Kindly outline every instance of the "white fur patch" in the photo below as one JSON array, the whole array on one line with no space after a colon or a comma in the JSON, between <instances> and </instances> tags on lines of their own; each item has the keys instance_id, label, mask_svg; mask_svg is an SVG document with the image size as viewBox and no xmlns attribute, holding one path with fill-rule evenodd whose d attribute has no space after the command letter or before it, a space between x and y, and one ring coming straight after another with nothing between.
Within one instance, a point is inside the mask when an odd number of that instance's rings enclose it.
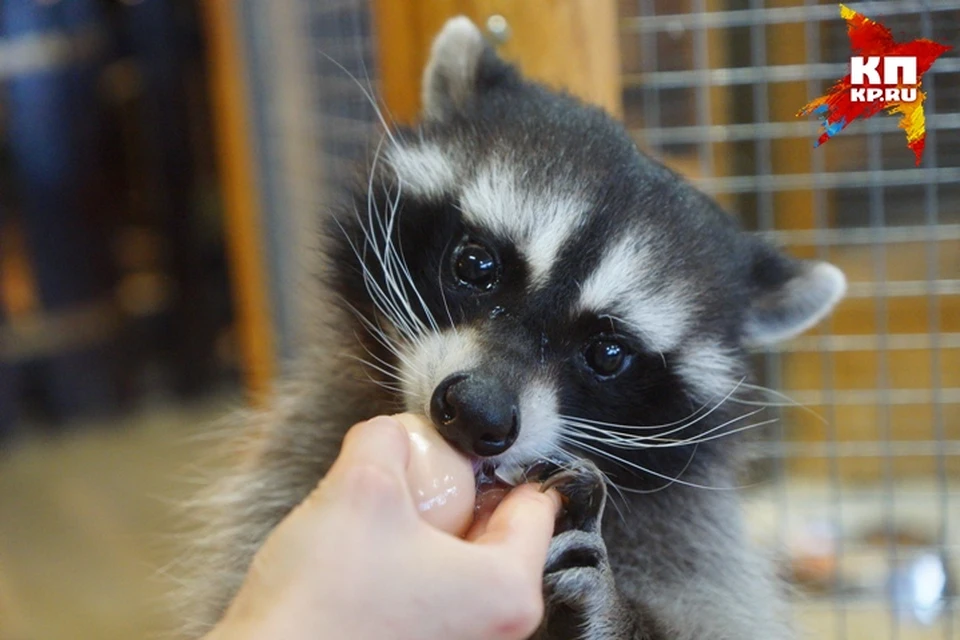
<instances>
[{"instance_id":1,"label":"white fur patch","mask_svg":"<svg viewBox=\"0 0 960 640\"><path fill-rule=\"evenodd\" d=\"M676 372L684 381L698 399L704 402L719 401L732 392L744 376L739 359L717 343L701 340L685 345L679 356Z\"/></svg>"},{"instance_id":2,"label":"white fur patch","mask_svg":"<svg viewBox=\"0 0 960 640\"><path fill-rule=\"evenodd\" d=\"M508 476L542 458L557 458L561 423L559 416L559 407L555 389L544 381L533 380L521 393L519 400L520 430L516 442L502 455L494 459L496 463L505 469Z\"/></svg>"},{"instance_id":3,"label":"white fur patch","mask_svg":"<svg viewBox=\"0 0 960 640\"><path fill-rule=\"evenodd\" d=\"M516 172L523 164L511 162L504 157L486 164L465 188L461 196L461 203L464 215L468 221L513 240L526 260L531 272L531 289L544 284L562 246L573 233L584 223L589 206L584 200L571 193L564 193L560 187L533 191L524 188L521 178ZM558 175L556 184L560 185L565 181Z\"/></svg>"},{"instance_id":4,"label":"white fur patch","mask_svg":"<svg viewBox=\"0 0 960 640\"><path fill-rule=\"evenodd\" d=\"M662 353L674 350L687 330L691 314L695 311L693 302L685 295L683 287L675 283L668 285L651 281L649 274L655 271L655 259L649 246L633 235L627 235L608 250L595 270L582 285L578 311L610 315L622 321L638 332L651 348Z\"/></svg>"},{"instance_id":5,"label":"white fur patch","mask_svg":"<svg viewBox=\"0 0 960 640\"><path fill-rule=\"evenodd\" d=\"M428 198L438 198L455 191L457 180L456 162L451 157L434 144L425 143L420 145L410 146L397 145L391 147L386 156L388 164L393 168L400 183L401 192Z\"/></svg>"},{"instance_id":6,"label":"white fur patch","mask_svg":"<svg viewBox=\"0 0 960 640\"><path fill-rule=\"evenodd\" d=\"M472 330L465 328L455 330L449 329L440 333L430 332L424 335L420 341L406 349L399 363L402 386L408 411L430 416L430 403L433 392L439 383L452 374L474 368L479 362L480 348L476 333Z\"/></svg>"}]
</instances>

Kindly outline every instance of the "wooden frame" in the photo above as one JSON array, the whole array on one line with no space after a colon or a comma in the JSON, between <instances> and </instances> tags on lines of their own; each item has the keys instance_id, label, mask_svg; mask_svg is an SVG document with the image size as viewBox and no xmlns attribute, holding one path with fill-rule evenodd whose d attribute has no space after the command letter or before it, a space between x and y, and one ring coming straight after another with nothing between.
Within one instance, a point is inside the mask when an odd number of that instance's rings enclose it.
<instances>
[{"instance_id":1,"label":"wooden frame","mask_svg":"<svg viewBox=\"0 0 960 640\"><path fill-rule=\"evenodd\" d=\"M622 114L621 95L622 90L616 1L612 0L446 0L372 0L377 37L382 98L394 120L411 123L419 114L421 73L428 59L431 41L449 18L465 14L484 30L491 16L502 16L509 26L509 35L499 47L501 55L518 65L528 76L552 86L563 88L591 103L598 104L617 117Z\"/></svg>"}]
</instances>

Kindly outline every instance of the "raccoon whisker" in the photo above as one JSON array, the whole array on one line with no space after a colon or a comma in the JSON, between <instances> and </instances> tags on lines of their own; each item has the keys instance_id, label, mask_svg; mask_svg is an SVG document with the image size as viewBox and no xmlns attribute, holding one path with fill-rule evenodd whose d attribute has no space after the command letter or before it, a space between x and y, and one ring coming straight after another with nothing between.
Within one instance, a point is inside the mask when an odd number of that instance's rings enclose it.
<instances>
[{"instance_id":1,"label":"raccoon whisker","mask_svg":"<svg viewBox=\"0 0 960 640\"><path fill-rule=\"evenodd\" d=\"M390 371L389 370L361 357L351 354L347 354L348 357L374 370L379 372L393 380L401 381L397 374Z\"/></svg>"},{"instance_id":2,"label":"raccoon whisker","mask_svg":"<svg viewBox=\"0 0 960 640\"><path fill-rule=\"evenodd\" d=\"M568 469L572 466L571 454L558 445L550 443L548 450L556 453L558 457L551 460L562 469ZM629 509L629 505L626 500L626 498L618 485L612 481L606 473L600 471L602 477L606 485L617 492L624 505ZM610 501L622 522L626 522L624 513L612 496L610 496Z\"/></svg>"},{"instance_id":3,"label":"raccoon whisker","mask_svg":"<svg viewBox=\"0 0 960 640\"><path fill-rule=\"evenodd\" d=\"M417 325L419 319L405 311L404 305L409 306L406 296L397 286L387 260L381 251L379 242L375 236L376 225L380 227L385 243L384 252L389 252L391 235L385 228L373 196L373 182L384 141L383 136L377 146L367 187L367 225L364 224L359 211L354 209L360 227L364 234L364 256L360 258L364 269L365 285L375 303L384 313L410 340L418 343L421 327ZM365 257L369 247L381 268L387 288L385 293L367 267ZM371 283L376 291L371 291Z\"/></svg>"},{"instance_id":4,"label":"raccoon whisker","mask_svg":"<svg viewBox=\"0 0 960 640\"><path fill-rule=\"evenodd\" d=\"M319 53L326 58L336 66L356 84L373 108L378 120L383 127L387 136L394 145L399 145L386 120L378 103L374 98L372 89L368 90L347 68L331 56L323 51L318 49Z\"/></svg>"},{"instance_id":5,"label":"raccoon whisker","mask_svg":"<svg viewBox=\"0 0 960 640\"><path fill-rule=\"evenodd\" d=\"M395 394L402 394L402 388L394 384L376 379L368 370L364 369L363 372L368 381ZM378 369L370 363L361 359L357 358L362 364Z\"/></svg>"},{"instance_id":6,"label":"raccoon whisker","mask_svg":"<svg viewBox=\"0 0 960 640\"><path fill-rule=\"evenodd\" d=\"M637 494L650 494L659 492L668 488L674 484L681 482L680 479L687 471L690 467L695 457L698 450L697 446L695 445L683 468L677 473L677 475L661 486L650 490L634 489L632 491L628 488L627 490Z\"/></svg>"},{"instance_id":7,"label":"raccoon whisker","mask_svg":"<svg viewBox=\"0 0 960 640\"><path fill-rule=\"evenodd\" d=\"M438 330L436 322L422 298L402 257L393 246L392 237L395 213L391 213L389 225L384 231L385 239L384 252L381 262L386 280L392 292L396 307L407 320L407 324L413 327L418 338L427 332L427 327L416 313L403 283L405 279L416 295L432 328Z\"/></svg>"},{"instance_id":8,"label":"raccoon whisker","mask_svg":"<svg viewBox=\"0 0 960 640\"><path fill-rule=\"evenodd\" d=\"M394 250L393 254L398 257L396 264L400 269L403 276L416 296L419 303L431 327L435 332L439 332L440 328L427 304L421 294L413 278L404 255L402 243L398 243L399 251ZM391 221L399 214L399 204L403 183L402 179L398 174L398 187L396 199L392 206ZM398 239L400 233L398 228Z\"/></svg>"},{"instance_id":9,"label":"raccoon whisker","mask_svg":"<svg viewBox=\"0 0 960 640\"><path fill-rule=\"evenodd\" d=\"M746 425L721 433L712 435L708 437L700 437L694 438L683 444L699 444L726 437L732 436L736 434L761 427L778 422L779 418L772 418L762 421Z\"/></svg>"},{"instance_id":10,"label":"raccoon whisker","mask_svg":"<svg viewBox=\"0 0 960 640\"><path fill-rule=\"evenodd\" d=\"M386 226L380 215L376 200L373 196L373 183L384 139L382 136L380 142L377 146L368 182L367 193L367 218L370 229L364 228L364 232L368 240L368 245L372 250L382 269L392 306L396 311L396 318L403 318L404 324L411 328L411 334L418 336L426 332L426 327L413 311L408 297L402 287L397 281L390 258L392 253L391 242L393 225L395 221L396 211L395 206ZM380 227L384 243L382 252L379 241L372 237L375 229L375 222Z\"/></svg>"},{"instance_id":11,"label":"raccoon whisker","mask_svg":"<svg viewBox=\"0 0 960 640\"><path fill-rule=\"evenodd\" d=\"M763 405L771 407L794 407L803 410L816 418L825 425L829 422L823 416L811 408L795 400L786 394L770 388L759 385L751 384L743 384L744 388L759 392L765 393L782 400L782 402L765 402L749 400L735 397L731 400L739 404L750 405Z\"/></svg>"},{"instance_id":12,"label":"raccoon whisker","mask_svg":"<svg viewBox=\"0 0 960 640\"><path fill-rule=\"evenodd\" d=\"M373 352L364 344L358 340L364 350L381 365L389 371L383 371L379 366L375 367L400 385L393 390L402 394L403 384L409 382L405 377L401 368L394 364L386 361ZM358 358L361 362L374 366L373 363L368 363L362 359ZM411 367L418 376L419 372Z\"/></svg>"},{"instance_id":13,"label":"raccoon whisker","mask_svg":"<svg viewBox=\"0 0 960 640\"><path fill-rule=\"evenodd\" d=\"M581 435L586 438L600 442L604 442L625 448L648 448L650 442L681 442L681 440L659 438L658 436L640 436L629 434L621 434L597 427L589 425L580 424L575 422L565 421L563 426Z\"/></svg>"},{"instance_id":14,"label":"raccoon whisker","mask_svg":"<svg viewBox=\"0 0 960 640\"><path fill-rule=\"evenodd\" d=\"M390 337L386 333L379 324L379 321L375 324L367 318L352 304L342 296L338 296L339 300L349 309L364 326L368 333L372 337L389 351L399 358L403 360L403 355ZM354 336L359 340L359 337L354 332Z\"/></svg>"},{"instance_id":15,"label":"raccoon whisker","mask_svg":"<svg viewBox=\"0 0 960 640\"><path fill-rule=\"evenodd\" d=\"M762 412L765 408L760 408L740 415L725 422L720 425L711 428L703 433L712 433L725 427L735 423L749 418ZM659 434L662 436L668 436L678 432L687 427L678 428ZM696 437L702 436L704 434L698 434Z\"/></svg>"},{"instance_id":16,"label":"raccoon whisker","mask_svg":"<svg viewBox=\"0 0 960 640\"><path fill-rule=\"evenodd\" d=\"M372 337L411 369L415 374L423 376L420 371L394 342L384 330L377 323L376 325L368 319L350 303L340 296L343 302L356 316L364 326L368 333ZM358 342L362 343L357 336ZM369 349L364 348L369 353Z\"/></svg>"},{"instance_id":17,"label":"raccoon whisker","mask_svg":"<svg viewBox=\"0 0 960 640\"><path fill-rule=\"evenodd\" d=\"M617 434L603 433L608 438L600 438L594 435L590 439L605 442L615 447L625 449L645 449L674 448L709 441L737 433L741 431L770 423L770 421L759 423L745 427L711 436L731 425L761 413L764 409L758 409L729 420L702 433L685 439L665 439L654 436L648 438L635 436L631 437L619 437L623 434ZM619 436L614 439L610 436Z\"/></svg>"},{"instance_id":18,"label":"raccoon whisker","mask_svg":"<svg viewBox=\"0 0 960 640\"><path fill-rule=\"evenodd\" d=\"M644 450L650 448L650 445L638 440L634 441L613 438L603 435L596 435L573 429L568 426L564 431L567 434L580 440L587 441L623 450Z\"/></svg>"},{"instance_id":19,"label":"raccoon whisker","mask_svg":"<svg viewBox=\"0 0 960 640\"><path fill-rule=\"evenodd\" d=\"M648 474L662 479L693 488L708 490L724 491L729 490L736 490L736 487L716 487L707 485L703 485L686 481L671 477L615 455L611 453L575 439L571 439L561 435L558 437L571 445L582 449L590 451L600 456L608 459L626 468ZM624 491L635 493L649 493L649 491L644 491L621 487Z\"/></svg>"},{"instance_id":20,"label":"raccoon whisker","mask_svg":"<svg viewBox=\"0 0 960 640\"><path fill-rule=\"evenodd\" d=\"M667 423L656 425L625 425L594 420L584 417L561 415L559 417L564 420L571 420L600 427L614 428L626 430L657 430L672 427L683 423L689 420L708 407L707 402L686 417Z\"/></svg>"},{"instance_id":21,"label":"raccoon whisker","mask_svg":"<svg viewBox=\"0 0 960 640\"><path fill-rule=\"evenodd\" d=\"M629 505L621 487L611 479L609 477L605 472L600 471L606 485L616 491L623 505L629 510ZM626 518L624 513L620 506L618 505L616 500L613 500L613 496L610 496L610 502L614 507L622 523L626 523Z\"/></svg>"},{"instance_id":22,"label":"raccoon whisker","mask_svg":"<svg viewBox=\"0 0 960 640\"><path fill-rule=\"evenodd\" d=\"M457 328L452 316L443 285L443 279L442 264L438 266L438 288L450 326L455 336L459 335Z\"/></svg>"},{"instance_id":23,"label":"raccoon whisker","mask_svg":"<svg viewBox=\"0 0 960 640\"><path fill-rule=\"evenodd\" d=\"M420 333L416 326L410 323L401 309L397 304L393 296L384 292L374 277L364 265L364 278L367 291L377 308L401 333L407 340L416 344L420 344Z\"/></svg>"},{"instance_id":24,"label":"raccoon whisker","mask_svg":"<svg viewBox=\"0 0 960 640\"><path fill-rule=\"evenodd\" d=\"M368 328L368 332L382 345L390 351L415 374L419 376L424 375L421 371L402 350L379 325L373 326L367 320Z\"/></svg>"},{"instance_id":25,"label":"raccoon whisker","mask_svg":"<svg viewBox=\"0 0 960 640\"><path fill-rule=\"evenodd\" d=\"M688 438L680 439L679 444L684 445L705 438L722 431L725 428L743 420L746 420L762 412L765 409L763 408L748 412L726 421L699 434L694 435ZM724 435L722 432L720 435Z\"/></svg>"},{"instance_id":26,"label":"raccoon whisker","mask_svg":"<svg viewBox=\"0 0 960 640\"><path fill-rule=\"evenodd\" d=\"M380 286L367 266L365 257L366 249L371 240L368 232L361 222L360 226L366 237L363 255L362 255L340 222L334 219L334 221L340 229L347 243L355 255L362 270L365 288L377 309L392 322L405 337L413 342L418 343L418 336L409 329L390 309L390 303L389 299ZM362 314L354 308L354 312L362 319L366 320ZM359 212L355 210L358 221L360 221Z\"/></svg>"},{"instance_id":27,"label":"raccoon whisker","mask_svg":"<svg viewBox=\"0 0 960 640\"><path fill-rule=\"evenodd\" d=\"M382 366L385 367L394 374L395 379L400 380L402 371L401 368L394 364L385 360L370 350L366 345L361 342L361 345L364 350Z\"/></svg>"},{"instance_id":28,"label":"raccoon whisker","mask_svg":"<svg viewBox=\"0 0 960 640\"><path fill-rule=\"evenodd\" d=\"M407 282L417 298L431 327L435 332L440 330L429 308L426 304L415 283L410 272L403 254L402 243L398 244L400 251L398 252L393 243L393 232L396 227L399 242L399 228L395 225L399 214L403 182L401 176L397 174L397 190L396 197L391 201L389 187L385 187L386 205L389 209L386 226L378 215L378 219L384 238L384 253L385 259L382 263L391 284L397 291L406 312L413 322L425 333L427 328L416 314L411 304L406 290L398 280ZM373 199L368 194L368 201ZM375 201L372 206L377 207Z\"/></svg>"},{"instance_id":29,"label":"raccoon whisker","mask_svg":"<svg viewBox=\"0 0 960 640\"><path fill-rule=\"evenodd\" d=\"M657 434L661 436L671 435L692 426L710 415L721 407L726 401L730 399L745 379L741 379L732 389L712 407L701 415L691 420L709 406L709 402L703 404L689 415L681 419L658 425L627 425L593 420L581 417L561 415L560 418L567 421L575 421L599 427L604 427L628 431L637 430L652 430L667 429L671 427L678 427L673 430Z\"/></svg>"},{"instance_id":30,"label":"raccoon whisker","mask_svg":"<svg viewBox=\"0 0 960 640\"><path fill-rule=\"evenodd\" d=\"M618 316L606 314L610 319L630 327L636 331L642 336L647 332L644 329L635 323ZM665 370L668 366L665 355L660 349L655 349L660 356Z\"/></svg>"},{"instance_id":31,"label":"raccoon whisker","mask_svg":"<svg viewBox=\"0 0 960 640\"><path fill-rule=\"evenodd\" d=\"M403 390L400 386L393 384L387 383L373 378L368 375L368 379L375 384L380 387L398 396L403 394Z\"/></svg>"},{"instance_id":32,"label":"raccoon whisker","mask_svg":"<svg viewBox=\"0 0 960 640\"><path fill-rule=\"evenodd\" d=\"M395 345L393 341L387 333L382 328L379 323L375 324L361 316L364 327L367 331L375 340L398 358L409 364L409 362L400 351L399 347Z\"/></svg>"}]
</instances>

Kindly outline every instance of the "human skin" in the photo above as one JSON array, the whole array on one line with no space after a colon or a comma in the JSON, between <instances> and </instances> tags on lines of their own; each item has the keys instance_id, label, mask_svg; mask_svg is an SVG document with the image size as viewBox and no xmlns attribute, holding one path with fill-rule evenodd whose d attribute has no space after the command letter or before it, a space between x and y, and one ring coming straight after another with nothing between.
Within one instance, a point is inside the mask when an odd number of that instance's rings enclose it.
<instances>
[{"instance_id":1,"label":"human skin","mask_svg":"<svg viewBox=\"0 0 960 640\"><path fill-rule=\"evenodd\" d=\"M386 416L355 425L346 435L339 457L316 489L275 528L253 560L244 583L221 621L204 640L314 640L318 637L380 640L386 638L429 640L519 640L533 634L543 617L542 573L561 499L555 491L541 492L536 484L523 485L509 492L495 508L481 515L462 539L438 530L420 519L406 483L405 471L410 453L408 436L399 422Z\"/></svg>"}]
</instances>

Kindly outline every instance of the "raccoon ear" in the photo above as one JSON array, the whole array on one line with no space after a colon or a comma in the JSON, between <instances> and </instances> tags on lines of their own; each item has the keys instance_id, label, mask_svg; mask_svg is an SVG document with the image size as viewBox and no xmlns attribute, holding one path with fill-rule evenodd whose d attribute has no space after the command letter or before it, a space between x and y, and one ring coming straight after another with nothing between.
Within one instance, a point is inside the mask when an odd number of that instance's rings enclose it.
<instances>
[{"instance_id":1,"label":"raccoon ear","mask_svg":"<svg viewBox=\"0 0 960 640\"><path fill-rule=\"evenodd\" d=\"M479 28L468 17L460 16L448 20L433 42L430 58L424 70L422 90L423 118L439 120L461 108L484 86L497 82L510 67L500 59L486 41Z\"/></svg>"},{"instance_id":2,"label":"raccoon ear","mask_svg":"<svg viewBox=\"0 0 960 640\"><path fill-rule=\"evenodd\" d=\"M760 346L772 344L795 336L812 327L829 313L846 292L846 279L842 271L833 265L823 261L796 260L763 243L758 248L752 263L751 276L753 292L744 327L744 342L749 346Z\"/></svg>"}]
</instances>

